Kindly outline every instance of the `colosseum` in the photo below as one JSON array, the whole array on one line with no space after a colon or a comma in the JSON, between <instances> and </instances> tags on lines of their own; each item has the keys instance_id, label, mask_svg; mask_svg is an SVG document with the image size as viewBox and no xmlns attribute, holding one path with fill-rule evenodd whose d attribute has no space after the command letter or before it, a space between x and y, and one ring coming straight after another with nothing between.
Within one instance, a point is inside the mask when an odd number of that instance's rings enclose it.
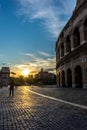
<instances>
[{"instance_id":1,"label":"colosseum","mask_svg":"<svg viewBox=\"0 0 87 130\"><path fill-rule=\"evenodd\" d=\"M62 87L71 87L76 88L80 87L83 88L87 88L87 0L77 0L76 5L76 6L70 19L65 26L61 32L56 43L56 64L57 82L57 86Z\"/></svg>"}]
</instances>

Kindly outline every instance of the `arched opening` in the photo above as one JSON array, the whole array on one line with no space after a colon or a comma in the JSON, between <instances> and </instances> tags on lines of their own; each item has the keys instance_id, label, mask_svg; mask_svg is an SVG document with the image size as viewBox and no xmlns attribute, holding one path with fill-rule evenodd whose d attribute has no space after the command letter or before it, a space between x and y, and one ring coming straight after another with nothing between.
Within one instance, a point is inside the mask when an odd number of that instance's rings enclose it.
<instances>
[{"instance_id":1,"label":"arched opening","mask_svg":"<svg viewBox=\"0 0 87 130\"><path fill-rule=\"evenodd\" d=\"M61 48L61 57L65 56L64 55L64 43L62 43Z\"/></svg>"},{"instance_id":2,"label":"arched opening","mask_svg":"<svg viewBox=\"0 0 87 130\"><path fill-rule=\"evenodd\" d=\"M82 71L82 70L80 66L78 66L80 65L76 66L75 71L75 85L78 89L78 87L82 88L83 86Z\"/></svg>"},{"instance_id":3,"label":"arched opening","mask_svg":"<svg viewBox=\"0 0 87 130\"><path fill-rule=\"evenodd\" d=\"M80 37L79 28L78 27L76 28L75 29L73 33L73 37L74 39L73 40L74 44L74 48L78 47L80 44Z\"/></svg>"},{"instance_id":4,"label":"arched opening","mask_svg":"<svg viewBox=\"0 0 87 130\"><path fill-rule=\"evenodd\" d=\"M84 23L84 31L85 41L87 41L87 17Z\"/></svg>"},{"instance_id":5,"label":"arched opening","mask_svg":"<svg viewBox=\"0 0 87 130\"><path fill-rule=\"evenodd\" d=\"M62 32L61 31L60 38L62 39L64 37L64 33Z\"/></svg>"},{"instance_id":6,"label":"arched opening","mask_svg":"<svg viewBox=\"0 0 87 130\"><path fill-rule=\"evenodd\" d=\"M65 87L65 73L66 72L62 71L62 87Z\"/></svg>"},{"instance_id":7,"label":"arched opening","mask_svg":"<svg viewBox=\"0 0 87 130\"><path fill-rule=\"evenodd\" d=\"M56 52L58 52L56 56L57 56L58 62L60 59L60 48L58 48L58 51Z\"/></svg>"},{"instance_id":8,"label":"arched opening","mask_svg":"<svg viewBox=\"0 0 87 130\"><path fill-rule=\"evenodd\" d=\"M67 87L72 87L72 72L70 68L67 70Z\"/></svg>"},{"instance_id":9,"label":"arched opening","mask_svg":"<svg viewBox=\"0 0 87 130\"><path fill-rule=\"evenodd\" d=\"M70 52L71 51L71 47L70 36L67 36L66 41L66 52Z\"/></svg>"}]
</instances>

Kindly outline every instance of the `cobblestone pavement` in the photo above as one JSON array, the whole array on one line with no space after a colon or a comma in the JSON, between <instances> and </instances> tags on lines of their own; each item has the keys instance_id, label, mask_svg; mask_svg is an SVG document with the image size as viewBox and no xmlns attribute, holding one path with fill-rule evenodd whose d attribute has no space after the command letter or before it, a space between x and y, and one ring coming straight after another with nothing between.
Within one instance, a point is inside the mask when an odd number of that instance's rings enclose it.
<instances>
[{"instance_id":1,"label":"cobblestone pavement","mask_svg":"<svg viewBox=\"0 0 87 130\"><path fill-rule=\"evenodd\" d=\"M1 94L0 93L0 97L2 97L0 101L0 130L87 130L87 110L78 108L73 106L68 105L49 99L36 95L26 90L25 87L19 87L15 89L15 93L14 97L8 97L8 90L4 91L4 95L3 98ZM31 89L35 90L32 88L31 88ZM28 86L27 88L29 88Z\"/></svg>"},{"instance_id":2,"label":"cobblestone pavement","mask_svg":"<svg viewBox=\"0 0 87 130\"><path fill-rule=\"evenodd\" d=\"M69 101L75 103L87 106L87 88L83 89L84 88L59 88L54 86L54 89L53 86L51 87L52 86L48 87L50 86L39 87L35 86L31 86L30 88L33 92L34 91L47 95L57 98Z\"/></svg>"},{"instance_id":3,"label":"cobblestone pavement","mask_svg":"<svg viewBox=\"0 0 87 130\"><path fill-rule=\"evenodd\" d=\"M2 88L0 88L0 101L6 97L7 96L8 96L9 89L4 87Z\"/></svg>"}]
</instances>

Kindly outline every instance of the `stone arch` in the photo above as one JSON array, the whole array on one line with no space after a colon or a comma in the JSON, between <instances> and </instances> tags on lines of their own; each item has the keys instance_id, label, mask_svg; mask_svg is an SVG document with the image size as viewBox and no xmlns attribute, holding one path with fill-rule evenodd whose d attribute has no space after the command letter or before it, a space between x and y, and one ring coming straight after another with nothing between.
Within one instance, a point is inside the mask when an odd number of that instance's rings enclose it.
<instances>
[{"instance_id":1,"label":"stone arch","mask_svg":"<svg viewBox=\"0 0 87 130\"><path fill-rule=\"evenodd\" d=\"M80 44L80 37L79 28L77 26L74 30L73 35L73 39L74 37L73 41L74 43L73 42L74 48L75 48L79 46Z\"/></svg>"},{"instance_id":2,"label":"stone arch","mask_svg":"<svg viewBox=\"0 0 87 130\"><path fill-rule=\"evenodd\" d=\"M62 43L61 46L61 57L65 56L64 55L64 43Z\"/></svg>"},{"instance_id":3,"label":"stone arch","mask_svg":"<svg viewBox=\"0 0 87 130\"><path fill-rule=\"evenodd\" d=\"M61 75L62 77L62 87L65 87L65 72L63 70L61 74L63 75Z\"/></svg>"},{"instance_id":4,"label":"stone arch","mask_svg":"<svg viewBox=\"0 0 87 130\"><path fill-rule=\"evenodd\" d=\"M82 69L78 64L75 69L75 86L78 87L82 88L83 86L83 82L82 73Z\"/></svg>"},{"instance_id":5,"label":"stone arch","mask_svg":"<svg viewBox=\"0 0 87 130\"><path fill-rule=\"evenodd\" d=\"M68 68L67 71L67 87L72 87L72 72L70 68Z\"/></svg>"},{"instance_id":6,"label":"stone arch","mask_svg":"<svg viewBox=\"0 0 87 130\"><path fill-rule=\"evenodd\" d=\"M85 41L87 41L87 17L84 22L84 33Z\"/></svg>"},{"instance_id":7,"label":"stone arch","mask_svg":"<svg viewBox=\"0 0 87 130\"><path fill-rule=\"evenodd\" d=\"M70 36L67 36L66 41L66 52L70 52L71 50L71 45Z\"/></svg>"}]
</instances>

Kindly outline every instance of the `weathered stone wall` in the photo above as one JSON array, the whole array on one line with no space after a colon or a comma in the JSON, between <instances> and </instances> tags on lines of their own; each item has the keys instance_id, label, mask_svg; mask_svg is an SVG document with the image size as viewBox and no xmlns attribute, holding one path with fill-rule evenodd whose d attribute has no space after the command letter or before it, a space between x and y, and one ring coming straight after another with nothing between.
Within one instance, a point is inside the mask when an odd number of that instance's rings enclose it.
<instances>
[{"instance_id":1,"label":"weathered stone wall","mask_svg":"<svg viewBox=\"0 0 87 130\"><path fill-rule=\"evenodd\" d=\"M73 14L71 18L66 25L62 31L58 39L56 49L56 62L57 80L57 85L62 87L63 86L65 87L70 85L72 87L81 86L85 88L86 86L87 88L87 5L87 1L85 1L85 3L82 7L81 4L83 4L84 0L80 1L78 0L77 3L77 5ZM81 9L80 7L81 5Z\"/></svg>"}]
</instances>

